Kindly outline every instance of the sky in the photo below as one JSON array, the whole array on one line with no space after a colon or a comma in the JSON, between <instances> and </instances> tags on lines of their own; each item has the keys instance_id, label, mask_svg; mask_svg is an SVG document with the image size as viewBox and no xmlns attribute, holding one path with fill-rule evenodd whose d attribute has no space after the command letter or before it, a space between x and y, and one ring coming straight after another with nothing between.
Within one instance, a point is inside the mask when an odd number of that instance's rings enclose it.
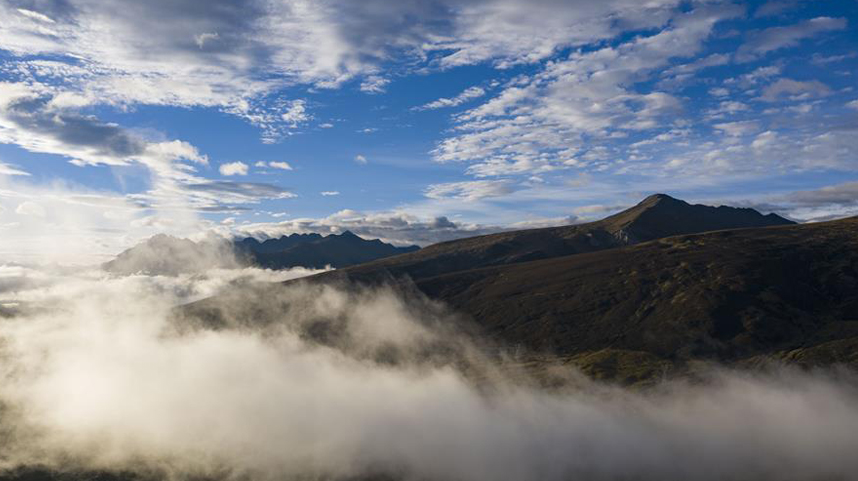
<instances>
[{"instance_id":1,"label":"sky","mask_svg":"<svg viewBox=\"0 0 858 481\"><path fill-rule=\"evenodd\" d=\"M800 221L818 221L858 214L858 48L858 1L819 1L535 0L244 0L149 0L4 0L0 5L0 260L57 262L69 259L104 259L157 232L193 237L211 234L273 236L295 232L337 233L347 230L400 245L429 243L505 229L564 224L599 219L661 191L692 202L752 207Z\"/></svg>"}]
</instances>

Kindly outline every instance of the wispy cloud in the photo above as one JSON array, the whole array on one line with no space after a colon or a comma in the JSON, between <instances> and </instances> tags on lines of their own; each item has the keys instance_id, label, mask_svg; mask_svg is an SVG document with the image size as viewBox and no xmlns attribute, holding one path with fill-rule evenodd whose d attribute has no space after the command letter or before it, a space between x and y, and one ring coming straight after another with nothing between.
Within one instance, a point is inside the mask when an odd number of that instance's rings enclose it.
<instances>
[{"instance_id":1,"label":"wispy cloud","mask_svg":"<svg viewBox=\"0 0 858 481\"><path fill-rule=\"evenodd\" d=\"M749 40L738 49L736 57L738 61L750 61L764 54L781 49L795 46L801 41L818 35L822 33L845 29L847 25L847 20L843 18L817 17L789 26L772 27L753 34Z\"/></svg>"},{"instance_id":2,"label":"wispy cloud","mask_svg":"<svg viewBox=\"0 0 858 481\"><path fill-rule=\"evenodd\" d=\"M413 110L431 110L449 107L454 107L465 103L471 100L484 96L486 92L483 88L475 86L474 87L470 87L454 97L450 98L441 98L418 107L414 107Z\"/></svg>"}]
</instances>

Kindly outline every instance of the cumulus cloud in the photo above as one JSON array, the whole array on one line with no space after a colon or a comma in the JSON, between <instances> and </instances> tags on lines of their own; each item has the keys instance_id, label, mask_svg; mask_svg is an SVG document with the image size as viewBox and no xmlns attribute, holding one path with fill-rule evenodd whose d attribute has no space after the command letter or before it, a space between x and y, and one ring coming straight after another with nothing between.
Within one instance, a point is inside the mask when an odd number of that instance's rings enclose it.
<instances>
[{"instance_id":1,"label":"cumulus cloud","mask_svg":"<svg viewBox=\"0 0 858 481\"><path fill-rule=\"evenodd\" d=\"M162 211L183 209L190 211L223 208L220 198L208 194L201 186L207 183L206 179L196 174L196 166L208 165L208 157L191 144L180 140L150 141L116 124L104 122L93 116L79 114L76 109L57 105L54 101L59 96L54 91L22 83L0 83L0 142L11 143L33 152L60 155L77 166L98 165L123 166L141 165L149 171L151 184L146 191L128 195L132 202ZM220 165L223 175L243 175L247 173L247 165L240 162ZM242 202L255 202L261 199L244 196Z\"/></svg>"},{"instance_id":2,"label":"cumulus cloud","mask_svg":"<svg viewBox=\"0 0 858 481\"><path fill-rule=\"evenodd\" d=\"M263 479L306 477L342 479L384 474L407 479L513 480L612 479L709 480L755 478L788 479L847 478L858 469L852 450L858 439L858 381L848 375L776 371L766 374L715 372L694 384L666 383L645 393L589 382L568 367L553 367L569 383L545 391L497 356L488 356L456 328L458 319L435 304L391 289L366 290L314 285L261 285L284 277L265 271L210 271L201 276L157 277L105 277L86 272L65 275L2 267L0 278L25 277L25 281L1 292L7 316L0 319L2 432L6 441L1 469L33 465L71 471L141 472L180 477L227 475ZM224 303L210 305L221 324L175 315L172 306L218 291L228 296Z\"/></svg>"},{"instance_id":3,"label":"cumulus cloud","mask_svg":"<svg viewBox=\"0 0 858 481\"><path fill-rule=\"evenodd\" d=\"M356 163L364 165L367 164L367 158L363 155L359 154L354 157L354 160Z\"/></svg>"},{"instance_id":4,"label":"cumulus cloud","mask_svg":"<svg viewBox=\"0 0 858 481\"><path fill-rule=\"evenodd\" d=\"M759 130L759 125L754 121L739 121L735 122L730 122L715 124L715 128L730 136L744 136L755 132Z\"/></svg>"},{"instance_id":5,"label":"cumulus cloud","mask_svg":"<svg viewBox=\"0 0 858 481\"><path fill-rule=\"evenodd\" d=\"M830 88L821 82L816 80L804 81L798 81L790 79L782 78L764 88L760 99L770 102L776 101L787 95L789 99L805 99L825 96L831 93Z\"/></svg>"},{"instance_id":6,"label":"cumulus cloud","mask_svg":"<svg viewBox=\"0 0 858 481\"><path fill-rule=\"evenodd\" d=\"M56 108L50 101L55 97L48 92L23 83L7 83L0 83L0 142L15 144L32 151L58 154L66 156L81 164L101 164L122 165L145 155L147 146L144 140L129 133L115 124L104 123L91 116L84 116L68 110Z\"/></svg>"},{"instance_id":7,"label":"cumulus cloud","mask_svg":"<svg viewBox=\"0 0 858 481\"><path fill-rule=\"evenodd\" d=\"M287 162L283 161L272 161L268 163L268 165L273 168L283 170L293 170L292 166Z\"/></svg>"},{"instance_id":8,"label":"cumulus cloud","mask_svg":"<svg viewBox=\"0 0 858 481\"><path fill-rule=\"evenodd\" d=\"M243 176L248 174L248 165L239 161L235 162L220 164L219 169L220 175L228 176L232 176L239 175Z\"/></svg>"}]
</instances>

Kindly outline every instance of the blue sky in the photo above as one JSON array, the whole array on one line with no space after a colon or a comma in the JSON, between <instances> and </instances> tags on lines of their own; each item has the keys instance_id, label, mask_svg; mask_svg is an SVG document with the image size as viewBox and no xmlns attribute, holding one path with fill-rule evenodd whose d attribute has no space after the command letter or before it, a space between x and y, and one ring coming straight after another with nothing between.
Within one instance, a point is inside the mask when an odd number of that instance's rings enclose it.
<instances>
[{"instance_id":1,"label":"blue sky","mask_svg":"<svg viewBox=\"0 0 858 481\"><path fill-rule=\"evenodd\" d=\"M513 227L540 226L598 219L656 192L666 192L690 201L750 206L806 222L858 214L858 92L856 88L858 1L600 1L540 0L197 1L11 0L0 5L0 257L44 260L45 254L104 257L159 231L186 236L351 231L401 244L426 243Z\"/></svg>"}]
</instances>

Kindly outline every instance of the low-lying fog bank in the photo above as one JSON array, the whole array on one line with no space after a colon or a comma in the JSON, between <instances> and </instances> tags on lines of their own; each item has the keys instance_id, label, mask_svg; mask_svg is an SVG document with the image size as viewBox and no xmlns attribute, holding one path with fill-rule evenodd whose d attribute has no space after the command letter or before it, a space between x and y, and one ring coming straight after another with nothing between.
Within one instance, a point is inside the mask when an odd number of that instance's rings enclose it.
<instances>
[{"instance_id":1,"label":"low-lying fog bank","mask_svg":"<svg viewBox=\"0 0 858 481\"><path fill-rule=\"evenodd\" d=\"M714 371L706 384L671 382L643 392L589 382L570 371L571 387L545 390L519 379L511 381L456 328L457 317L425 299L406 299L390 289L354 290L300 283L276 290L263 284L311 274L306 270L223 269L181 276L106 276L102 271L63 273L5 265L0 273L0 471L28 465L61 470L99 470L156 473L160 476L259 479L345 478L380 472L407 479L468 480L654 479L665 480L778 479L854 479L858 469L858 380L847 372L807 373L784 368L764 374ZM234 325L183 324L173 307L229 289L262 289L252 302L283 306L281 317L255 327L253 314ZM463 373L462 365L480 372Z\"/></svg>"}]
</instances>

